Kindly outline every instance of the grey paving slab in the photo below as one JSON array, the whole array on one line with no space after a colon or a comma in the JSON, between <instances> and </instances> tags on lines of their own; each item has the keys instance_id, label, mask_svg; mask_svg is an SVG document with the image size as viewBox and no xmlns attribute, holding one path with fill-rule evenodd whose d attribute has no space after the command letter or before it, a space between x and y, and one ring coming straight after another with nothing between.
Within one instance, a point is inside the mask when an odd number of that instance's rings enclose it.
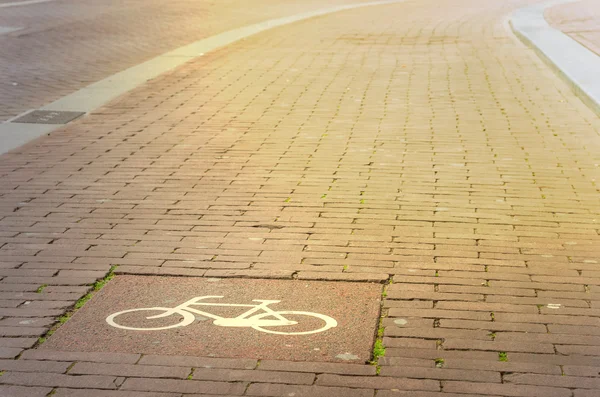
<instances>
[{"instance_id":1,"label":"grey paving slab","mask_svg":"<svg viewBox=\"0 0 600 397\"><path fill-rule=\"evenodd\" d=\"M36 110L23 115L18 117L12 120L13 123L21 123L44 124L65 124L85 114L84 112L60 111Z\"/></svg>"}]
</instances>

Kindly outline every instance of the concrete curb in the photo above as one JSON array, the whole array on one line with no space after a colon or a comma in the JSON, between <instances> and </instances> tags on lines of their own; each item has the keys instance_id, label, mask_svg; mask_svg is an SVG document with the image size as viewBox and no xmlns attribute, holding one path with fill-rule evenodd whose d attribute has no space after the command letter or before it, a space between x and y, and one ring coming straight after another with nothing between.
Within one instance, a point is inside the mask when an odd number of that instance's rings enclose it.
<instances>
[{"instance_id":1,"label":"concrete curb","mask_svg":"<svg viewBox=\"0 0 600 397\"><path fill-rule=\"evenodd\" d=\"M16 7L20 6L24 6L42 3L45 3L50 2L55 0L20 0L22 1L17 1L13 2L0 4L0 8Z\"/></svg>"},{"instance_id":2,"label":"concrete curb","mask_svg":"<svg viewBox=\"0 0 600 397\"><path fill-rule=\"evenodd\" d=\"M330 7L322 9L270 20L224 32L195 42L168 52L147 61L115 74L81 89L42 107L38 110L59 111L76 111L88 113L96 109L115 98L131 90L164 73L174 69L206 53L270 29L300 21L341 11L371 6L383 5L403 2L407 0L382 0L376 1ZM31 140L48 133L63 126L65 124L21 124L9 122L24 114L0 124L0 155L16 148Z\"/></svg>"},{"instance_id":3,"label":"concrete curb","mask_svg":"<svg viewBox=\"0 0 600 397\"><path fill-rule=\"evenodd\" d=\"M510 25L517 36L527 45L536 51L541 58L567 83L578 97L597 114L600 115L600 81L598 74L600 70L600 57L564 33L550 26L544 18L544 11L553 6L573 2L579 0L556 0L516 10L510 19Z\"/></svg>"}]
</instances>

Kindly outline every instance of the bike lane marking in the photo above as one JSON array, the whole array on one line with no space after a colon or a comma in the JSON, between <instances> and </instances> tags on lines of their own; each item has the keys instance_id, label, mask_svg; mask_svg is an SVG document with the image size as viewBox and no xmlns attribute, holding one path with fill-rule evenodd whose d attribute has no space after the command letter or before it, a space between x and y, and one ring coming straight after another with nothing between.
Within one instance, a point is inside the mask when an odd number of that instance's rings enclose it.
<instances>
[{"instance_id":1,"label":"bike lane marking","mask_svg":"<svg viewBox=\"0 0 600 397\"><path fill-rule=\"evenodd\" d=\"M209 299L220 299L224 296L203 296L196 297L173 308L169 307L158 307L130 309L112 314L105 319L108 324L116 328L138 331L154 331L170 329L191 325L195 319L194 314L214 318L213 325L228 327L249 327L262 332L285 335L302 335L322 332L337 326L337 321L331 317L318 313L294 311L275 311L269 307L269 304L276 304L282 302L278 300L264 300L252 299L257 304L235 304L205 301ZM174 324L156 328L148 327L132 327L115 322L116 317L126 314L135 312L159 312L159 314L149 315L147 319L161 318L180 315L184 320ZM319 318L325 322L322 327L311 330L295 332L278 331L276 327L285 326L293 326L298 322L285 319L284 314L291 315L299 315ZM200 310L200 307L211 307L209 306L224 307L250 307L247 311L235 317L224 318ZM264 318L275 317L275 319L268 320Z\"/></svg>"},{"instance_id":2,"label":"bike lane marking","mask_svg":"<svg viewBox=\"0 0 600 397\"><path fill-rule=\"evenodd\" d=\"M216 357L274 359L301 361L349 362L364 363L370 359L380 314L382 285L377 283L347 283L319 281L248 279L224 279L212 280L200 278L142 276L117 276L78 311L38 348L65 351L131 353Z\"/></svg>"}]
</instances>

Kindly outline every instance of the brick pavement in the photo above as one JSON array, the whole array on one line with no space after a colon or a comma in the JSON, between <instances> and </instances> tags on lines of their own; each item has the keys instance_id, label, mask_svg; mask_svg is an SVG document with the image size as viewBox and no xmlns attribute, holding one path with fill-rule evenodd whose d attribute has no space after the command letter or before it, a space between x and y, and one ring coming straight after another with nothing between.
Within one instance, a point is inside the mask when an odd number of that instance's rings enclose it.
<instances>
[{"instance_id":1,"label":"brick pavement","mask_svg":"<svg viewBox=\"0 0 600 397\"><path fill-rule=\"evenodd\" d=\"M421 0L339 13L272 30L200 58L131 92L85 119L0 157L2 317L0 394L32 396L187 396L194 395L428 397L439 396L592 397L600 390L598 195L597 188L600 121L548 67L510 33L505 16L525 1L482 2ZM239 359L69 352L30 349L56 319L113 266L122 274L346 280L388 283L383 315L385 353L378 366L329 363L274 362L254 357Z\"/></svg>"},{"instance_id":2,"label":"brick pavement","mask_svg":"<svg viewBox=\"0 0 600 397\"><path fill-rule=\"evenodd\" d=\"M0 11L0 27L22 28L8 34L0 34L0 122L26 111L42 106L95 82L171 50L218 33L265 20L313 10L324 7L321 1L313 0L293 1L271 0L252 0L252 7L247 7L247 2L238 0L220 0L216 2L204 0L170 0L167 7L163 0L129 0L116 2L89 0L57 0L52 2L18 7L4 8ZM328 0L328 5L358 3L366 0Z\"/></svg>"},{"instance_id":3,"label":"brick pavement","mask_svg":"<svg viewBox=\"0 0 600 397\"><path fill-rule=\"evenodd\" d=\"M552 26L566 33L571 37L600 56L600 3L595 0L585 0L552 7L546 10L545 17Z\"/></svg>"}]
</instances>

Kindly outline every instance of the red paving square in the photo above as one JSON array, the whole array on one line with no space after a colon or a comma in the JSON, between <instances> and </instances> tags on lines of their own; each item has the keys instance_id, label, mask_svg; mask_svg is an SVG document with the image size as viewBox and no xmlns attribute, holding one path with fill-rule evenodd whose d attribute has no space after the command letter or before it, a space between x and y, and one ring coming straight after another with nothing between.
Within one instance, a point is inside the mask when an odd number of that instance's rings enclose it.
<instances>
[{"instance_id":1,"label":"red paving square","mask_svg":"<svg viewBox=\"0 0 600 397\"><path fill-rule=\"evenodd\" d=\"M379 317L382 285L367 283L248 279L218 279L173 277L117 276L47 340L39 349L97 352L110 352L294 360L299 361L332 361L361 363L369 360Z\"/></svg>"}]
</instances>

